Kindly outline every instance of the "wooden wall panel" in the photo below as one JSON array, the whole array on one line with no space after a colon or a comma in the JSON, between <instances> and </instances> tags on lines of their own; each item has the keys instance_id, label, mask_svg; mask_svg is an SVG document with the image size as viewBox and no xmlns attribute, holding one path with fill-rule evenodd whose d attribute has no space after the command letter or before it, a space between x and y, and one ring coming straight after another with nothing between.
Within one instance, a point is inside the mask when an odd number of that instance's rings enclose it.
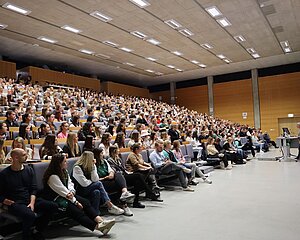
<instances>
[{"instance_id":1,"label":"wooden wall panel","mask_svg":"<svg viewBox=\"0 0 300 240\"><path fill-rule=\"evenodd\" d=\"M200 113L208 113L208 89L207 85L203 85L205 86L200 86L190 87L186 88L176 89L176 104L181 105L179 106L184 106L191 110L195 110L199 112Z\"/></svg>"},{"instance_id":2,"label":"wooden wall panel","mask_svg":"<svg viewBox=\"0 0 300 240\"><path fill-rule=\"evenodd\" d=\"M145 88L136 87L128 85L112 82L106 82L107 89L106 91L110 93L117 94L122 94L130 96L138 96L146 98L149 98L149 90Z\"/></svg>"},{"instance_id":3,"label":"wooden wall panel","mask_svg":"<svg viewBox=\"0 0 300 240\"><path fill-rule=\"evenodd\" d=\"M157 101L160 101L159 98L160 97L161 97L161 101L163 102L169 103L169 105L171 101L170 100L170 91L168 90L166 91L162 91L150 93L150 98L151 98Z\"/></svg>"},{"instance_id":4,"label":"wooden wall panel","mask_svg":"<svg viewBox=\"0 0 300 240\"><path fill-rule=\"evenodd\" d=\"M41 84L48 82L56 84L61 84L69 86L77 86L79 87L92 89L97 91L101 91L100 84L100 80L71 74L54 71L53 70L43 69L35 67L30 66L29 69L29 73L32 77L32 82L38 82Z\"/></svg>"},{"instance_id":5,"label":"wooden wall panel","mask_svg":"<svg viewBox=\"0 0 300 240\"><path fill-rule=\"evenodd\" d=\"M296 116L300 116L300 92L299 94L300 86L300 72L292 73L273 76L263 77L259 78L259 92L260 98L261 120L261 124L262 130L268 131L273 139L275 139L281 133L278 127L278 118L285 118L289 113L293 113Z\"/></svg>"},{"instance_id":6,"label":"wooden wall panel","mask_svg":"<svg viewBox=\"0 0 300 240\"><path fill-rule=\"evenodd\" d=\"M0 60L0 77L5 77L12 78L16 79L16 63L9 62Z\"/></svg>"},{"instance_id":7,"label":"wooden wall panel","mask_svg":"<svg viewBox=\"0 0 300 240\"><path fill-rule=\"evenodd\" d=\"M252 86L250 78L249 80L241 80L222 83L213 84L214 98L215 116L221 118L226 119L243 124L247 124L254 127L253 106ZM247 119L243 119L242 115L243 111L247 113Z\"/></svg>"}]
</instances>

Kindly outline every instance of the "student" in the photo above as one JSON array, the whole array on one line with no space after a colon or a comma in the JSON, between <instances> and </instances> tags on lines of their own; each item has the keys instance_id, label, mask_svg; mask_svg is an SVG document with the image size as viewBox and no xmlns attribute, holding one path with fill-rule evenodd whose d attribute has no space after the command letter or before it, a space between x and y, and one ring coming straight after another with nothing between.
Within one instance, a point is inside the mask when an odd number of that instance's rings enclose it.
<instances>
[{"instance_id":1,"label":"student","mask_svg":"<svg viewBox=\"0 0 300 240\"><path fill-rule=\"evenodd\" d=\"M108 213L115 215L122 215L124 212L124 210L119 208L112 203L110 199L99 178L95 164L93 152L89 151L85 151L74 165L72 173L72 178L76 186L77 194L90 200L91 204L95 211L99 214L100 213L99 208L102 201L108 208Z\"/></svg>"},{"instance_id":2,"label":"student","mask_svg":"<svg viewBox=\"0 0 300 240\"><path fill-rule=\"evenodd\" d=\"M64 122L60 125L59 130L57 136L57 138L67 138L69 133L69 124L66 122Z\"/></svg>"},{"instance_id":3,"label":"student","mask_svg":"<svg viewBox=\"0 0 300 240\"><path fill-rule=\"evenodd\" d=\"M7 155L5 158L5 163L11 163L12 160L11 155L13 149L20 148L24 150L27 154L27 160L32 160L33 152L32 148L26 147L24 139L20 137L18 137L14 139L12 143L11 150Z\"/></svg>"},{"instance_id":4,"label":"student","mask_svg":"<svg viewBox=\"0 0 300 240\"><path fill-rule=\"evenodd\" d=\"M133 216L133 214L129 208L126 202L131 202L135 195L129 192L127 186L126 180L121 172L115 172L106 159L104 159L103 153L103 149L101 148L96 148L93 150L94 156L96 160L96 165L97 171L99 178L103 185L105 189L117 189L120 193L120 200L124 213L125 216Z\"/></svg>"},{"instance_id":5,"label":"student","mask_svg":"<svg viewBox=\"0 0 300 240\"><path fill-rule=\"evenodd\" d=\"M78 137L76 133L72 132L71 131L68 135L67 139L66 144L63 148L63 152L67 154L68 156L68 158L78 157L81 156L81 152L80 148L78 144Z\"/></svg>"},{"instance_id":6,"label":"student","mask_svg":"<svg viewBox=\"0 0 300 240\"><path fill-rule=\"evenodd\" d=\"M52 214L58 211L58 208L56 204L36 197L37 189L35 174L32 168L27 165L24 165L27 159L27 153L22 149L16 148L11 151L12 163L11 165L0 172L0 202L8 207L8 211L12 214L22 219L22 240L33 239L44 239L40 232L46 227ZM31 228L33 227L35 222L36 222L36 232L31 232ZM35 221L37 217L36 213L42 214L38 221Z\"/></svg>"},{"instance_id":7,"label":"student","mask_svg":"<svg viewBox=\"0 0 300 240\"><path fill-rule=\"evenodd\" d=\"M75 188L73 183L67 171L67 160L65 156L61 154L55 154L51 160L50 164L46 170L43 178L44 188L44 195L46 199L51 200L57 203L61 209L63 209L69 217L73 219L83 226L87 228L92 231L97 230L101 231L105 235L108 233L115 223L115 219L105 220L99 216L95 210L93 209L88 200L76 194Z\"/></svg>"},{"instance_id":8,"label":"student","mask_svg":"<svg viewBox=\"0 0 300 240\"><path fill-rule=\"evenodd\" d=\"M51 160L51 159L53 155L58 153L62 153L63 151L57 144L57 140L54 134L50 134L46 136L45 140L40 149L40 158L46 160Z\"/></svg>"}]
</instances>

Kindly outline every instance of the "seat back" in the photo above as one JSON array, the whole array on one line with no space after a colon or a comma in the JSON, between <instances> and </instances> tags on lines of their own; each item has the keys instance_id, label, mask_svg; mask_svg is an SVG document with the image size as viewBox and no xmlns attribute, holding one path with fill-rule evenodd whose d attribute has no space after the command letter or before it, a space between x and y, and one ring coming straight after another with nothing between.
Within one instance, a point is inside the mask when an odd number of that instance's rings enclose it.
<instances>
[{"instance_id":1,"label":"seat back","mask_svg":"<svg viewBox=\"0 0 300 240\"><path fill-rule=\"evenodd\" d=\"M185 145L187 154L192 160L194 157L194 152L192 144L188 144L186 145Z\"/></svg>"},{"instance_id":2,"label":"seat back","mask_svg":"<svg viewBox=\"0 0 300 240\"><path fill-rule=\"evenodd\" d=\"M69 174L70 175L71 175L74 165L79 158L80 157L74 157L76 158L71 158L67 159L67 170Z\"/></svg>"},{"instance_id":3,"label":"seat back","mask_svg":"<svg viewBox=\"0 0 300 240\"><path fill-rule=\"evenodd\" d=\"M127 159L130 153L131 152L122 152L121 154L120 152L122 163L123 164L125 165Z\"/></svg>"},{"instance_id":4,"label":"seat back","mask_svg":"<svg viewBox=\"0 0 300 240\"><path fill-rule=\"evenodd\" d=\"M36 180L37 186L38 191L41 191L43 188L44 187L43 182L43 177L46 170L49 165L50 162L48 160L47 162L43 162L35 163L31 164L31 167L34 169L35 173Z\"/></svg>"},{"instance_id":5,"label":"seat back","mask_svg":"<svg viewBox=\"0 0 300 240\"><path fill-rule=\"evenodd\" d=\"M83 148L85 141L78 141L78 146L80 147L81 153L83 150Z\"/></svg>"},{"instance_id":6,"label":"seat back","mask_svg":"<svg viewBox=\"0 0 300 240\"><path fill-rule=\"evenodd\" d=\"M147 150L142 150L141 154L144 161L145 162L149 162L149 160Z\"/></svg>"}]
</instances>

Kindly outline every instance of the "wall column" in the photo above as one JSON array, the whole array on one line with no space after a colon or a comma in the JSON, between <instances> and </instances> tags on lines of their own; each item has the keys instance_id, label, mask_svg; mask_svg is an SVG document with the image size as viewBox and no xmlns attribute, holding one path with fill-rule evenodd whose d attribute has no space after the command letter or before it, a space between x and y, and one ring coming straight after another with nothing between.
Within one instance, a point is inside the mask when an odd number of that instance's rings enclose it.
<instances>
[{"instance_id":1,"label":"wall column","mask_svg":"<svg viewBox=\"0 0 300 240\"><path fill-rule=\"evenodd\" d=\"M209 76L207 77L208 93L208 105L209 107L208 112L210 116L214 116L214 102L213 85L213 76Z\"/></svg>"},{"instance_id":2,"label":"wall column","mask_svg":"<svg viewBox=\"0 0 300 240\"><path fill-rule=\"evenodd\" d=\"M171 104L176 104L176 83L174 82L170 82L170 100Z\"/></svg>"},{"instance_id":3,"label":"wall column","mask_svg":"<svg viewBox=\"0 0 300 240\"><path fill-rule=\"evenodd\" d=\"M261 124L260 109L259 92L258 85L258 73L257 69L252 69L251 72L252 87L253 101L254 123L254 127L257 128L261 128Z\"/></svg>"}]
</instances>

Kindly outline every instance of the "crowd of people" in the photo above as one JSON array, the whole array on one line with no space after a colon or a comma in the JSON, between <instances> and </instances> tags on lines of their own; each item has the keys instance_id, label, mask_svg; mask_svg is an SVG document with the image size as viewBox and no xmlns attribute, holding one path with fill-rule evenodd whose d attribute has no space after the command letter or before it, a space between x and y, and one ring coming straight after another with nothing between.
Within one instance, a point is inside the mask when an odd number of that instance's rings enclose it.
<instances>
[{"instance_id":1,"label":"crowd of people","mask_svg":"<svg viewBox=\"0 0 300 240\"><path fill-rule=\"evenodd\" d=\"M17 83L11 79L0 78L0 115L5 118L0 124L0 164L12 164L0 172L0 202L6 206L9 212L23 219L23 239L29 239L42 231L47 224L49 218L43 219L41 226L36 226L36 232L31 232L36 216L33 212L43 214L51 208L51 213L63 210L71 218L92 231L98 230L106 235L115 223L114 219L103 219L100 215L99 207L105 205L109 214L117 215L134 216L129 207L146 208L140 200L140 193L145 192L147 198L162 203L161 194L162 187L157 183L156 176L173 174L179 179L182 190L191 192L195 190L192 186L199 184L198 178L209 184L213 183L199 168L197 164L186 159L180 148L181 144L188 142L193 145L195 152L195 159L207 160L207 164L218 165L223 169L231 170L233 164L245 164L250 157L249 151L254 158L257 152L267 151L271 145L276 146L267 133L244 125L217 118L182 107L140 97L117 95L78 88L43 87L38 85ZM26 160L35 158L34 147L29 147L33 139L44 139L39 151L39 159L50 161L43 178L44 188L41 194L37 195L33 170L25 164ZM119 149L130 148L130 153L126 161L121 161ZM78 158L71 172L67 172L67 158ZM108 193L113 188L119 192L118 201L113 203ZM140 153L144 149L154 149L149 156L149 162L145 161ZM5 141L13 140L10 150L6 152ZM58 146L58 139L66 139L63 147ZM18 132L11 132L10 128L18 128ZM100 141L100 145L95 147L95 141ZM85 142L82 149L79 142Z\"/></svg>"}]
</instances>

